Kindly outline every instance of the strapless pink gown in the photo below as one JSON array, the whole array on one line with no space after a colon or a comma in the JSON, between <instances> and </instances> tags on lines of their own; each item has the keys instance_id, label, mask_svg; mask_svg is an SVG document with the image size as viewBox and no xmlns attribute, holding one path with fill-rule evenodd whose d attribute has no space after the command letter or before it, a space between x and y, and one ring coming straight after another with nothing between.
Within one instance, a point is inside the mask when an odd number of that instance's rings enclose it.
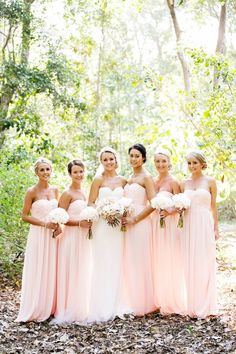
<instances>
[{"instance_id":1,"label":"strapless pink gown","mask_svg":"<svg viewBox=\"0 0 236 354\"><path fill-rule=\"evenodd\" d=\"M51 323L76 322L82 322L86 320L88 313L89 296L90 292L91 262L91 241L87 237L88 229L77 226L65 226L62 234L59 238L58 259L57 288L57 303L56 307L55 318ZM82 200L76 200L70 204L67 211L71 220L78 220L80 212L86 207L87 203Z\"/></svg>"},{"instance_id":2,"label":"strapless pink gown","mask_svg":"<svg viewBox=\"0 0 236 354\"><path fill-rule=\"evenodd\" d=\"M151 217L149 216L135 225L128 226L125 235L124 269L124 283L128 306L132 310L135 315L142 315L154 311L156 307L154 299L153 270L152 264L153 260L152 229ZM146 207L148 202L145 188L136 183L125 185L125 196L132 199L135 210L134 214L136 215Z\"/></svg>"},{"instance_id":3,"label":"strapless pink gown","mask_svg":"<svg viewBox=\"0 0 236 354\"><path fill-rule=\"evenodd\" d=\"M185 193L191 200L191 205L184 215L184 225L181 237L181 243L182 255L184 263L184 269L187 294L187 314L191 317L204 318L210 315L215 315L217 311L216 298L216 251L214 229L212 216L210 208L211 206L211 193L204 189L199 189L197 190L186 190Z\"/></svg>"},{"instance_id":4,"label":"strapless pink gown","mask_svg":"<svg viewBox=\"0 0 236 354\"><path fill-rule=\"evenodd\" d=\"M52 231L43 227L32 225L30 225L30 230L28 236L25 255L22 284L20 309L16 321L20 322L33 321L43 321L50 317L55 312L56 290L56 273L57 251L57 240L52 237ZM49 213L52 209L57 207L57 199L47 200L42 199L33 202L31 212L34 217L45 222Z\"/></svg>"},{"instance_id":5,"label":"strapless pink gown","mask_svg":"<svg viewBox=\"0 0 236 354\"><path fill-rule=\"evenodd\" d=\"M185 315L186 311L186 305L184 279L183 264L181 257L180 248L180 231L177 227L179 214L172 214L165 218L165 227L160 229L160 222L159 211L154 211L152 215L153 228L154 262L154 274L155 302L158 308L160 306L160 312L165 315L173 313ZM171 198L172 197L172 193L166 191L162 191L158 194L161 194Z\"/></svg>"}]
</instances>

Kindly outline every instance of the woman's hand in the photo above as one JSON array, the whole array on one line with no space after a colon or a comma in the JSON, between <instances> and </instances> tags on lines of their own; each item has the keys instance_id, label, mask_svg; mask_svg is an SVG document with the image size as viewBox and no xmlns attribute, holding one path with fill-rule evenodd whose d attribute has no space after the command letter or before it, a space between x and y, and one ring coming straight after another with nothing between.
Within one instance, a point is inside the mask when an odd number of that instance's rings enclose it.
<instances>
[{"instance_id":1,"label":"woman's hand","mask_svg":"<svg viewBox=\"0 0 236 354\"><path fill-rule=\"evenodd\" d=\"M180 211L173 207L169 207L171 208L167 208L164 210L162 210L158 213L160 213L160 217L164 218L175 213L176 211L180 213Z\"/></svg>"},{"instance_id":2,"label":"woman's hand","mask_svg":"<svg viewBox=\"0 0 236 354\"><path fill-rule=\"evenodd\" d=\"M92 226L92 221L83 220L79 222L79 226L83 227L84 228L90 229Z\"/></svg>"},{"instance_id":3,"label":"woman's hand","mask_svg":"<svg viewBox=\"0 0 236 354\"><path fill-rule=\"evenodd\" d=\"M47 222L46 224L45 222L45 228L52 229L53 230L57 230L58 228L59 226L60 228L59 224L51 222Z\"/></svg>"},{"instance_id":4,"label":"woman's hand","mask_svg":"<svg viewBox=\"0 0 236 354\"><path fill-rule=\"evenodd\" d=\"M215 240L218 240L220 238L219 231L217 230L214 231L215 235Z\"/></svg>"},{"instance_id":5,"label":"woman's hand","mask_svg":"<svg viewBox=\"0 0 236 354\"><path fill-rule=\"evenodd\" d=\"M125 216L127 217L122 217L121 220L122 225L134 225L136 222L136 220L134 216Z\"/></svg>"}]
</instances>

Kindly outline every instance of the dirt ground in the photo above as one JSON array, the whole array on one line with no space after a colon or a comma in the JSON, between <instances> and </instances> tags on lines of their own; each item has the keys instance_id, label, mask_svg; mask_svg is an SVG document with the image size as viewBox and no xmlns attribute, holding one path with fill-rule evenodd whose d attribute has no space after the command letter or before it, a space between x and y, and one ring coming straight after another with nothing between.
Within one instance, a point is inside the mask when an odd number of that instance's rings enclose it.
<instances>
[{"instance_id":1,"label":"dirt ground","mask_svg":"<svg viewBox=\"0 0 236 354\"><path fill-rule=\"evenodd\" d=\"M174 315L174 316L163 317L158 312L139 318L128 316L124 319L117 318L113 321L98 325L80 326L74 324L66 325L51 325L49 320L42 323L31 323L21 324L14 322L18 311L20 292L7 279L2 279L0 299L0 354L11 353L29 354L44 353L63 353L67 354L90 353L109 354L130 353L135 354L150 353L180 353L184 354L213 353L236 353L236 224L220 224L221 237L217 245L217 254L218 272L217 276L218 288L219 317L209 320L195 320Z\"/></svg>"}]
</instances>

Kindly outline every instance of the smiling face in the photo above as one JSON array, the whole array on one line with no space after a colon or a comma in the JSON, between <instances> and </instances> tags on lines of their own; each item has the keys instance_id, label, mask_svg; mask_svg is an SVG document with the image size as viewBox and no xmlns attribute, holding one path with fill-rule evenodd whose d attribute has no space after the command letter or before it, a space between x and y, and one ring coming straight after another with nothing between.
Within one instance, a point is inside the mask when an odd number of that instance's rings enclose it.
<instances>
[{"instance_id":1,"label":"smiling face","mask_svg":"<svg viewBox=\"0 0 236 354\"><path fill-rule=\"evenodd\" d=\"M77 183L82 181L84 177L84 168L78 165L73 165L71 169L70 177L72 178L72 181Z\"/></svg>"},{"instance_id":2,"label":"smiling face","mask_svg":"<svg viewBox=\"0 0 236 354\"><path fill-rule=\"evenodd\" d=\"M131 149L129 153L129 160L130 164L133 168L137 168L143 165L144 159L141 152L139 150L135 149Z\"/></svg>"},{"instance_id":3,"label":"smiling face","mask_svg":"<svg viewBox=\"0 0 236 354\"><path fill-rule=\"evenodd\" d=\"M203 167L203 163L200 162L197 158L189 156L187 160L188 168L191 174L192 173L197 173L201 172Z\"/></svg>"},{"instance_id":4,"label":"smiling face","mask_svg":"<svg viewBox=\"0 0 236 354\"><path fill-rule=\"evenodd\" d=\"M160 173L168 172L170 166L170 162L169 158L165 155L161 154L156 154L154 157L154 164L156 168L156 170Z\"/></svg>"},{"instance_id":5,"label":"smiling face","mask_svg":"<svg viewBox=\"0 0 236 354\"><path fill-rule=\"evenodd\" d=\"M50 165L46 163L39 163L36 168L35 172L39 179L43 181L47 181L49 180L51 176L52 170Z\"/></svg>"},{"instance_id":6,"label":"smiling face","mask_svg":"<svg viewBox=\"0 0 236 354\"><path fill-rule=\"evenodd\" d=\"M104 170L111 171L115 170L117 167L117 163L115 155L111 152L103 152L100 158L102 164L104 168Z\"/></svg>"}]
</instances>

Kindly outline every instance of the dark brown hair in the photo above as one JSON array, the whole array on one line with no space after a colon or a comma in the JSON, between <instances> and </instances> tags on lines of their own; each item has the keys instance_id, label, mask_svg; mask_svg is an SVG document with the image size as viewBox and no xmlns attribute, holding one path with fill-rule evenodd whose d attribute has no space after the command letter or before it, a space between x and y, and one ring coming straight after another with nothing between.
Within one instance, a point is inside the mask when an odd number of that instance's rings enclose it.
<instances>
[{"instance_id":1,"label":"dark brown hair","mask_svg":"<svg viewBox=\"0 0 236 354\"><path fill-rule=\"evenodd\" d=\"M76 165L76 166L80 166L84 171L85 167L81 160L77 159L75 159L70 162L69 163L67 167L69 175L70 173L71 175L72 169L72 167Z\"/></svg>"}]
</instances>

